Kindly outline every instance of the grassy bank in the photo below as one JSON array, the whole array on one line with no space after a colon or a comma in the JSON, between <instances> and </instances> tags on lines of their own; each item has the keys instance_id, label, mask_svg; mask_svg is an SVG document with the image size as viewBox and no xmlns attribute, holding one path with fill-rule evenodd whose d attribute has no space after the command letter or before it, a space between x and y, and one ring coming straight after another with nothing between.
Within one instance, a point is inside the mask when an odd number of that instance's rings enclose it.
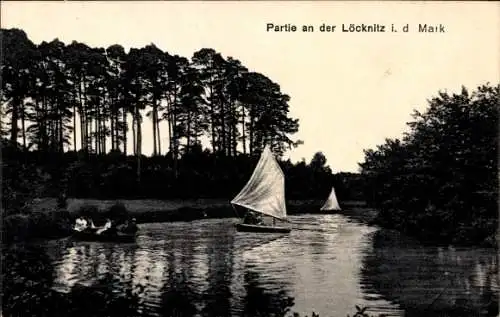
<instances>
[{"instance_id":1,"label":"grassy bank","mask_svg":"<svg viewBox=\"0 0 500 317\"><path fill-rule=\"evenodd\" d=\"M73 217L66 211L62 210L51 210L49 211L34 211L29 213L17 214L11 215L3 218L2 229L2 243L9 243L23 241L38 238L46 238L51 239L64 237L70 234L73 221Z\"/></svg>"},{"instance_id":2,"label":"grassy bank","mask_svg":"<svg viewBox=\"0 0 500 317\"><path fill-rule=\"evenodd\" d=\"M82 208L87 208L92 205L100 211L108 210L112 206L117 203L123 204L127 211L141 223L152 222L187 221L205 218L216 218L235 217L236 215L228 200L224 199L155 200L146 199L138 200L108 200L86 199L78 199L70 198L67 202L67 210L71 216L77 215ZM314 213L320 212L319 208L323 202L315 200L291 200L287 202L288 214ZM57 202L55 198L44 198L37 201L32 210L39 212L47 211L56 209ZM347 208L359 207L364 206L364 202L354 201L350 201L342 204Z\"/></svg>"},{"instance_id":3,"label":"grassy bank","mask_svg":"<svg viewBox=\"0 0 500 317\"><path fill-rule=\"evenodd\" d=\"M3 237L4 242L22 241L34 238L59 238L71 234L71 227L76 217L85 214L91 216L97 225L102 224L109 215L110 210L118 205L131 217L135 217L138 223L170 222L179 221L191 221L200 219L237 217L237 215L228 200L222 199L160 200L119 200L75 199L71 198L67 200L67 208L58 210L56 198L44 198L35 200L28 213L11 215L4 218ZM309 200L289 200L287 204L288 214L321 213L320 208L323 201ZM354 216L363 216L363 202L352 201L343 203L344 209L354 211Z\"/></svg>"}]
</instances>

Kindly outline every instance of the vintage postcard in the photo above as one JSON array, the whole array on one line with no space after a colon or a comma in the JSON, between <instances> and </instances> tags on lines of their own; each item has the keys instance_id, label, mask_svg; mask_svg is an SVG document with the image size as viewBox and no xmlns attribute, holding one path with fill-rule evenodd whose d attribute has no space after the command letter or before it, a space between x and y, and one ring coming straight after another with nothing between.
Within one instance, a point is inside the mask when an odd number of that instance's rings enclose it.
<instances>
[{"instance_id":1,"label":"vintage postcard","mask_svg":"<svg viewBox=\"0 0 500 317\"><path fill-rule=\"evenodd\" d=\"M498 145L500 70L500 6L499 2L251 1L2 1L1 9L2 302L1 317L48 316L159 316L260 317L499 316L498 233Z\"/></svg>"}]
</instances>

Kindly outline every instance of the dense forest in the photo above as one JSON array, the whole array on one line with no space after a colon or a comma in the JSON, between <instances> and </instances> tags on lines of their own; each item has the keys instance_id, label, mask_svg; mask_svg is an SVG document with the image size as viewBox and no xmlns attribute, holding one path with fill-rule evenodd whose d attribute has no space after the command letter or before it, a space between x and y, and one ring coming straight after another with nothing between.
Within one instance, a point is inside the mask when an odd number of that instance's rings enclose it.
<instances>
[{"instance_id":1,"label":"dense forest","mask_svg":"<svg viewBox=\"0 0 500 317\"><path fill-rule=\"evenodd\" d=\"M4 197L10 197L7 204L15 205L14 200L23 201L29 196L55 196L63 192L69 197L117 199L130 198L198 198L203 197L232 198L248 179L264 145L269 144L277 157L282 158L284 153L303 142L292 138L299 128L299 121L289 116L289 96L281 91L280 86L262 74L250 71L234 58L225 58L213 49L202 48L189 58L168 54L152 44L139 49L132 48L127 52L119 44L105 48L93 48L75 41L67 45L57 39L35 45L20 29L2 29L2 41L4 60L2 67L2 130ZM322 153L318 151L308 164L279 160L287 176L287 195L288 199L315 198L325 199L333 183L339 182L339 195L346 199L356 199L343 184L352 179L359 184L358 174L341 173L333 176ZM149 157L142 153L144 119L152 121L153 154ZM160 122L166 122L166 131L160 130ZM168 139L166 146L161 139Z\"/></svg>"},{"instance_id":2,"label":"dense forest","mask_svg":"<svg viewBox=\"0 0 500 317\"><path fill-rule=\"evenodd\" d=\"M365 162L361 164L363 180L366 184L365 198L379 210L379 222L384 225L401 230L426 240L448 243L474 243L485 240L493 244L498 226L498 144L499 86L482 85L471 93L465 88L458 94L440 93L429 101L429 106L424 113L414 112L412 122L408 123L409 131L400 139L387 139L385 143L375 149L365 150Z\"/></svg>"},{"instance_id":3,"label":"dense forest","mask_svg":"<svg viewBox=\"0 0 500 317\"><path fill-rule=\"evenodd\" d=\"M333 173L321 151L309 160L296 163L282 159L285 153L303 142L292 138L299 128L299 121L289 115L289 97L279 86L265 75L249 70L237 60L207 48L200 49L189 58L168 54L152 44L139 49L132 48L127 52L120 44L105 48L93 48L75 41L65 44L56 39L36 45L19 29L2 29L2 182L3 210L15 214L32 198L65 194L69 197L115 199L152 198L157 199L232 198L248 179L265 144L270 144L285 173L287 199L325 199L333 185L340 201L365 200L379 211L378 223L428 240L449 243L475 243L486 240L492 241L498 225L498 182L497 175L499 86L483 85L471 92L465 88L458 94L440 92L430 100L425 113L415 112L406 132L400 139L390 139L373 149L365 150L364 162L360 163L360 173ZM142 153L144 120L151 120L153 152L149 157Z\"/></svg>"},{"instance_id":4,"label":"dense forest","mask_svg":"<svg viewBox=\"0 0 500 317\"><path fill-rule=\"evenodd\" d=\"M201 143L202 136L209 139L212 152L231 157L237 155L239 147L243 154L252 154L268 143L277 155L282 155L286 149L297 145L300 141L292 141L289 136L298 131L298 120L288 117L290 97L281 92L279 85L260 73L248 71L238 60L229 57L225 59L213 49L202 49L194 53L191 59L168 54L152 44L140 49L133 48L127 53L120 45L113 45L107 48L93 48L75 41L67 46L57 39L36 45L31 42L23 31L16 29L2 30L2 40L4 59L2 67L5 114L10 116L9 130L4 130L13 145L20 141L23 148L44 152L59 153L69 150L99 155L114 151L141 156L143 139L142 123L146 116L152 122L153 156L169 152L174 160ZM168 150L163 149L160 140L162 133L169 135ZM133 149L127 148L130 127L132 131ZM167 121L168 131L160 131L160 121ZM129 127L129 116L133 121Z\"/></svg>"}]
</instances>

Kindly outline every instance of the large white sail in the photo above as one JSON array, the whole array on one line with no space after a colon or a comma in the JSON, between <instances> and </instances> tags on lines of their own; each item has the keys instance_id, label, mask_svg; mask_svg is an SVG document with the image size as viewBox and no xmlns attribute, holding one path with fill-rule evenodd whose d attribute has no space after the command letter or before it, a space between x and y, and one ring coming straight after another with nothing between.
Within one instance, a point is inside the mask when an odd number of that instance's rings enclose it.
<instances>
[{"instance_id":1,"label":"large white sail","mask_svg":"<svg viewBox=\"0 0 500 317\"><path fill-rule=\"evenodd\" d=\"M319 209L321 210L339 210L341 209L337 200L337 199L334 187L332 187L332 189L328 198L324 205Z\"/></svg>"},{"instance_id":2,"label":"large white sail","mask_svg":"<svg viewBox=\"0 0 500 317\"><path fill-rule=\"evenodd\" d=\"M261 154L259 161L251 177L247 183L237 196L230 203L238 205L258 212L267 215L280 219L286 219L285 186L284 175L279 165L268 146L266 146Z\"/></svg>"}]
</instances>

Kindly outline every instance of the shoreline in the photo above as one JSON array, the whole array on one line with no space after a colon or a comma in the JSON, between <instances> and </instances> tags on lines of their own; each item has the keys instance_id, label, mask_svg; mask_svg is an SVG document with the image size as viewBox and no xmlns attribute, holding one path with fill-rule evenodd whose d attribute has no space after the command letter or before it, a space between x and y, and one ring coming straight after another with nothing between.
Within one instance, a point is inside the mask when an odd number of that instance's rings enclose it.
<instances>
[{"instance_id":1,"label":"shoreline","mask_svg":"<svg viewBox=\"0 0 500 317\"><path fill-rule=\"evenodd\" d=\"M128 200L124 199L110 200L88 199L68 198L66 209L72 217L78 213L81 208L90 207L96 207L100 213L105 211L115 204L123 204L132 217L135 217L138 223L188 221L210 218L223 218L238 217L231 205L229 199L194 199L162 200L146 199ZM319 210L324 201L310 199L292 200L287 201L287 210L289 215L304 214L327 214L330 212L323 212ZM33 212L45 212L57 209L57 203L55 198L43 198L36 201L33 206ZM367 205L362 201L346 201L342 205L350 209L356 207L364 207Z\"/></svg>"},{"instance_id":2,"label":"shoreline","mask_svg":"<svg viewBox=\"0 0 500 317\"><path fill-rule=\"evenodd\" d=\"M70 236L75 218L84 210L94 215L94 220L97 224L100 220L104 220L105 214L111 207L117 204L123 204L130 217L135 217L138 224L168 222L191 221L206 219L238 218L239 216L232 207L229 200L224 199L158 200L108 200L67 198L67 208L57 208L57 198L43 198L34 200L30 213L9 215L3 219L2 244L6 244L26 241L34 239L56 239ZM328 212L321 212L320 208L324 201L317 200L288 200L287 205L288 215L307 214L328 214ZM366 205L362 201L350 201L343 204L346 208L350 208Z\"/></svg>"},{"instance_id":3,"label":"shoreline","mask_svg":"<svg viewBox=\"0 0 500 317\"><path fill-rule=\"evenodd\" d=\"M2 244L12 242L26 241L32 238L51 239L63 238L71 235L71 227L74 220L82 208L95 207L97 211L97 216L103 214L112 206L118 203L123 204L131 217L136 218L137 224L169 222L185 222L208 219L238 218L228 199L201 199L155 200L151 199L131 200L109 200L68 198L66 209L57 209L57 201L54 197L35 200L32 213L12 215L4 218L4 226ZM319 211L324 201L311 199L305 200L287 200L287 207L288 215L308 214L312 215L327 214L340 214L360 222L388 230L398 232L404 235L415 239L423 245L444 246L471 246L491 248L498 248L496 244L486 243L482 241L472 244L465 245L444 243L437 241L427 241L411 234L384 225L377 220L378 211L368 206L362 201L347 201L342 203L342 210L330 212ZM37 232L33 238L29 231L33 227Z\"/></svg>"}]
</instances>

